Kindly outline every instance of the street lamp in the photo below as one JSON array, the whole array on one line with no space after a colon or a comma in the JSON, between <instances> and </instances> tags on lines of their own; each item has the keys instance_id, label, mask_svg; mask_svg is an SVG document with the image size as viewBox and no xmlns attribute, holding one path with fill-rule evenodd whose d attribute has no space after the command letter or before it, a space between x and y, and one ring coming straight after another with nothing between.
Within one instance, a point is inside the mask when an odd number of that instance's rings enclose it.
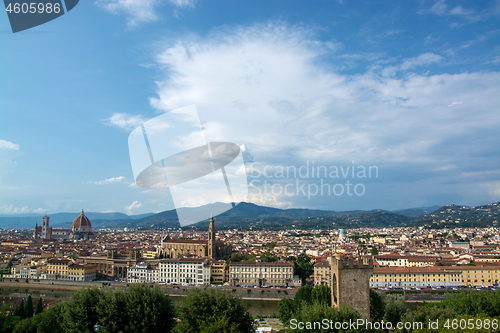
<instances>
[{"instance_id":1,"label":"street lamp","mask_svg":"<svg viewBox=\"0 0 500 333\"><path fill-rule=\"evenodd\" d=\"M97 322L94 326L94 330L95 332L99 332L100 328L100 326Z\"/></svg>"}]
</instances>

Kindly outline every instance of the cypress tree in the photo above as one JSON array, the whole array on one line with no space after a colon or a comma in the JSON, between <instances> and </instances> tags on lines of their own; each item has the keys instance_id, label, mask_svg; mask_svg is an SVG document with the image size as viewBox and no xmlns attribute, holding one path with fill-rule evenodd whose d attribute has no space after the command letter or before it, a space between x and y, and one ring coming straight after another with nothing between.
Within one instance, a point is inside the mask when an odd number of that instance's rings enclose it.
<instances>
[{"instance_id":1,"label":"cypress tree","mask_svg":"<svg viewBox=\"0 0 500 333\"><path fill-rule=\"evenodd\" d=\"M19 306L19 310L18 314L21 320L25 319L26 317L25 318L24 304L24 300L22 300Z\"/></svg>"},{"instance_id":2,"label":"cypress tree","mask_svg":"<svg viewBox=\"0 0 500 333\"><path fill-rule=\"evenodd\" d=\"M29 318L33 317L33 304L32 300L31 295L29 295L26 302L25 306L24 315L25 313L25 318Z\"/></svg>"},{"instance_id":3,"label":"cypress tree","mask_svg":"<svg viewBox=\"0 0 500 333\"><path fill-rule=\"evenodd\" d=\"M19 308L20 307L16 305L16 306L13 313L14 316L20 316Z\"/></svg>"},{"instance_id":4,"label":"cypress tree","mask_svg":"<svg viewBox=\"0 0 500 333\"><path fill-rule=\"evenodd\" d=\"M35 312L34 314L37 315L43 312L43 305L42 298L40 297L36 305Z\"/></svg>"}]
</instances>

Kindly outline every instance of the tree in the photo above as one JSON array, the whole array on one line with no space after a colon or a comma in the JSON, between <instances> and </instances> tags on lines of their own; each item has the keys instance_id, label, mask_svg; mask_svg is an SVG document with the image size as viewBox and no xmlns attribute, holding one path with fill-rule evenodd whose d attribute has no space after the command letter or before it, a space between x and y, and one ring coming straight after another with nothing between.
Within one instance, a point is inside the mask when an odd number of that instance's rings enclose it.
<instances>
[{"instance_id":1,"label":"tree","mask_svg":"<svg viewBox=\"0 0 500 333\"><path fill-rule=\"evenodd\" d=\"M29 295L26 302L24 310L25 318L29 318L33 317L33 304L32 300L31 295Z\"/></svg>"},{"instance_id":2,"label":"tree","mask_svg":"<svg viewBox=\"0 0 500 333\"><path fill-rule=\"evenodd\" d=\"M331 305L331 289L325 284L321 284L323 285L317 285L312 289L311 294L311 301L313 302L317 302L322 304Z\"/></svg>"},{"instance_id":3,"label":"tree","mask_svg":"<svg viewBox=\"0 0 500 333\"><path fill-rule=\"evenodd\" d=\"M371 249L371 255L378 255L378 250L374 245Z\"/></svg>"},{"instance_id":4,"label":"tree","mask_svg":"<svg viewBox=\"0 0 500 333\"><path fill-rule=\"evenodd\" d=\"M11 304L6 302L7 303L3 303L2 307L0 309L0 332L12 332L15 326L19 321L20 320L18 316L12 315L12 306Z\"/></svg>"},{"instance_id":5,"label":"tree","mask_svg":"<svg viewBox=\"0 0 500 333\"><path fill-rule=\"evenodd\" d=\"M253 320L240 298L236 298L224 291L205 288L202 290L197 289L190 292L179 307L177 309L177 316L180 320L180 324L176 327L179 332L199 333L209 325L216 327L223 326L227 332L250 333L254 333Z\"/></svg>"},{"instance_id":6,"label":"tree","mask_svg":"<svg viewBox=\"0 0 500 333\"><path fill-rule=\"evenodd\" d=\"M305 285L300 288L297 292L294 298L295 306L297 310L301 307L303 302L310 304L312 303L312 299L311 296L313 288L309 285Z\"/></svg>"},{"instance_id":7,"label":"tree","mask_svg":"<svg viewBox=\"0 0 500 333\"><path fill-rule=\"evenodd\" d=\"M281 322L285 325L287 325L289 321L292 317L296 311L295 303L293 299L286 298L282 298L278 304L278 317Z\"/></svg>"},{"instance_id":8,"label":"tree","mask_svg":"<svg viewBox=\"0 0 500 333\"><path fill-rule=\"evenodd\" d=\"M384 302L380 293L370 289L370 317L371 321L381 321L384 315L385 311L385 306Z\"/></svg>"},{"instance_id":9,"label":"tree","mask_svg":"<svg viewBox=\"0 0 500 333\"><path fill-rule=\"evenodd\" d=\"M38 333L45 333L64 332L63 324L65 307L63 303L56 303L35 317L39 318L38 319Z\"/></svg>"},{"instance_id":10,"label":"tree","mask_svg":"<svg viewBox=\"0 0 500 333\"><path fill-rule=\"evenodd\" d=\"M116 317L119 316L124 319L125 325L123 332L146 332L157 333L170 332L175 324L174 316L175 316L173 304L169 296L164 293L157 287L153 288L149 288L145 286L135 285L129 288L125 294L126 298L126 314L116 313L115 319L111 318L109 319L116 321ZM117 310L123 305L123 299L121 295L118 299ZM113 292L120 293L118 290Z\"/></svg>"},{"instance_id":11,"label":"tree","mask_svg":"<svg viewBox=\"0 0 500 333\"><path fill-rule=\"evenodd\" d=\"M37 302L34 314L37 315L43 312L43 302L41 297L40 297Z\"/></svg>"},{"instance_id":12,"label":"tree","mask_svg":"<svg viewBox=\"0 0 500 333\"><path fill-rule=\"evenodd\" d=\"M21 300L21 302L18 308L16 308L17 312L17 316L19 316L20 320L22 320L26 318L24 311L25 311L24 300ZM16 315L16 313L13 314Z\"/></svg>"},{"instance_id":13,"label":"tree","mask_svg":"<svg viewBox=\"0 0 500 333\"><path fill-rule=\"evenodd\" d=\"M385 307L385 320L391 322L395 326L401 319L405 314L407 312L408 308L402 297L397 295L389 295L384 299Z\"/></svg>"},{"instance_id":14,"label":"tree","mask_svg":"<svg viewBox=\"0 0 500 333\"><path fill-rule=\"evenodd\" d=\"M360 318L356 311L349 307L335 308L329 305L318 303L304 305L293 317L288 326L295 333L336 332L340 330L331 330L330 327L326 329L312 326L315 321L322 323L322 321L326 319L330 324L330 321L337 322L356 322L356 320ZM303 329L299 328L296 324L300 322L305 324ZM348 332L363 332L363 330L352 330ZM308 327L307 323L311 324L311 327Z\"/></svg>"},{"instance_id":15,"label":"tree","mask_svg":"<svg viewBox=\"0 0 500 333\"><path fill-rule=\"evenodd\" d=\"M100 321L97 312L97 306L102 297L103 293L104 292L94 287L93 288L83 289L80 290L73 295L69 301L64 304L64 319L62 323L66 331L73 332L93 332L94 325Z\"/></svg>"},{"instance_id":16,"label":"tree","mask_svg":"<svg viewBox=\"0 0 500 333\"><path fill-rule=\"evenodd\" d=\"M295 274L300 275L298 276L302 279L302 283L305 284L306 279L314 273L314 268L312 264L310 263L311 259L305 253L301 253L297 258L294 266Z\"/></svg>"}]
</instances>

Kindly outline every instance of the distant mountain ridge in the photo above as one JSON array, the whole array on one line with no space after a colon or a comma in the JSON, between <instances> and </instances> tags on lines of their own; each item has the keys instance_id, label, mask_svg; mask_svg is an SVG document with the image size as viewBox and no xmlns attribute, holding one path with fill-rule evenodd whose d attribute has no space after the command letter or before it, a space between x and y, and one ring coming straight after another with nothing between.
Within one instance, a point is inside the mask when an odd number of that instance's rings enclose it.
<instances>
[{"instance_id":1,"label":"distant mountain ridge","mask_svg":"<svg viewBox=\"0 0 500 333\"><path fill-rule=\"evenodd\" d=\"M456 224L456 217L452 214L458 214L462 218L469 217L465 225L491 225L497 219L499 204L497 203L475 207L455 206L457 205L423 207L390 211L377 209L373 210L334 211L302 208L281 209L242 202L232 209L220 214L216 218L218 228L256 228L279 229L288 228L293 226L304 228L332 228L418 226L431 223L437 225L436 218L442 218L443 214L448 213L450 221ZM121 213L85 213L91 221L94 228L115 228L119 227L140 228L180 228L176 210L169 210L155 214L151 213L131 216ZM41 223L41 215L37 216L8 217L0 215L0 228L33 228L36 223ZM79 213L58 213L50 215L51 226L55 228L70 228L73 220L77 217ZM193 208L180 208L180 210L198 210L209 211L221 203L216 203ZM208 219L186 227L203 230L208 228Z\"/></svg>"}]
</instances>

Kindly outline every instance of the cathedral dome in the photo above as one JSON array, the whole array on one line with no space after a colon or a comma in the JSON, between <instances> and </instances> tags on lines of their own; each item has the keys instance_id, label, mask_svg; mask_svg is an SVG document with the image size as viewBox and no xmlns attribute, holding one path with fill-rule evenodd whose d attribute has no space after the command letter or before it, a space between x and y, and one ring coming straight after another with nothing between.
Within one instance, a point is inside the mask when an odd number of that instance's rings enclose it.
<instances>
[{"instance_id":1,"label":"cathedral dome","mask_svg":"<svg viewBox=\"0 0 500 333\"><path fill-rule=\"evenodd\" d=\"M81 213L74 221L72 225L72 228L76 228L78 229L82 227L86 227L91 228L91 223L89 219L84 214L83 208L81 212Z\"/></svg>"}]
</instances>

